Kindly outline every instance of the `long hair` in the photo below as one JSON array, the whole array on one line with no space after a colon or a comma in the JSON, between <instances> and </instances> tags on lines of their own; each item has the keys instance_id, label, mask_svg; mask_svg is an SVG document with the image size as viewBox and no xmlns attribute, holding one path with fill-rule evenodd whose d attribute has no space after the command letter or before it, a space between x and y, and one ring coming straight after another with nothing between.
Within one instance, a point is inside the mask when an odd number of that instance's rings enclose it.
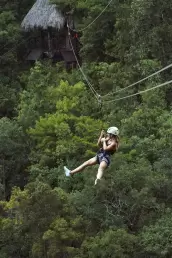
<instances>
[{"instance_id":1,"label":"long hair","mask_svg":"<svg viewBox=\"0 0 172 258\"><path fill-rule=\"evenodd\" d=\"M110 133L111 137L113 137L115 139L116 143L116 150L115 150L116 152L119 148L120 139L119 136L111 134Z\"/></svg>"},{"instance_id":2,"label":"long hair","mask_svg":"<svg viewBox=\"0 0 172 258\"><path fill-rule=\"evenodd\" d=\"M115 135L114 138L115 136L116 146L116 152L119 148L119 145L120 141L119 136Z\"/></svg>"}]
</instances>

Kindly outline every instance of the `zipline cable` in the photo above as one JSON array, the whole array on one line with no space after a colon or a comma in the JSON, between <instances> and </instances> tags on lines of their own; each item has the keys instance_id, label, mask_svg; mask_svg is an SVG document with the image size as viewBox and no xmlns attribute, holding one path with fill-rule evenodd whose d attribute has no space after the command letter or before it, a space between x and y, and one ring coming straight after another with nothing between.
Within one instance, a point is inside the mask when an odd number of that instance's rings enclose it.
<instances>
[{"instance_id":1,"label":"zipline cable","mask_svg":"<svg viewBox=\"0 0 172 258\"><path fill-rule=\"evenodd\" d=\"M84 28L81 30L80 31L80 32L84 31L88 28L101 16L109 6L113 0L110 0L108 4L106 6L96 18L89 24Z\"/></svg>"},{"instance_id":2,"label":"zipline cable","mask_svg":"<svg viewBox=\"0 0 172 258\"><path fill-rule=\"evenodd\" d=\"M97 93L89 81L85 74L80 65L74 49L70 35L70 31L68 31L70 44L71 44L72 50L74 55L79 68L83 76L91 90L96 97L97 97L98 94Z\"/></svg>"},{"instance_id":3,"label":"zipline cable","mask_svg":"<svg viewBox=\"0 0 172 258\"><path fill-rule=\"evenodd\" d=\"M101 97L104 98L111 95L116 93L121 92L138 84L158 74L172 67L172 64L171 64L167 66L148 76L132 84L131 84L128 86L113 92L107 94Z\"/></svg>"},{"instance_id":4,"label":"zipline cable","mask_svg":"<svg viewBox=\"0 0 172 258\"><path fill-rule=\"evenodd\" d=\"M105 11L109 6L113 0L110 0L108 4L106 6L94 20L84 28L80 30L77 31L80 32L84 31L92 25ZM71 30L76 31L74 30L70 28Z\"/></svg>"},{"instance_id":5,"label":"zipline cable","mask_svg":"<svg viewBox=\"0 0 172 258\"><path fill-rule=\"evenodd\" d=\"M134 94L129 95L119 98L113 99L115 100L109 100L108 102L108 100L104 102L104 104L113 102L129 98L135 96L142 94L149 91L153 90L157 88L159 88L172 83L172 80L171 80L169 81L168 81L164 83L158 85L147 89L142 91L140 91Z\"/></svg>"},{"instance_id":6,"label":"zipline cable","mask_svg":"<svg viewBox=\"0 0 172 258\"><path fill-rule=\"evenodd\" d=\"M100 96L96 91L92 85L89 81L84 72L82 69L82 68L79 63L78 59L73 46L70 34L70 30L68 25L67 23L68 31L68 35L72 50L74 55L79 68L81 72L89 87L94 95L98 102L99 104L100 102Z\"/></svg>"}]
</instances>

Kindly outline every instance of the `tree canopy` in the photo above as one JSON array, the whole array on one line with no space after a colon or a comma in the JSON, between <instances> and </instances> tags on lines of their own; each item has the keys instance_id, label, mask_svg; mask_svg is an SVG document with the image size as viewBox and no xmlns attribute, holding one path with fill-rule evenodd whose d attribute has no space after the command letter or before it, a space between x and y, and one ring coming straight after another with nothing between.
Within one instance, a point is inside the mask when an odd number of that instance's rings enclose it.
<instances>
[{"instance_id":1,"label":"tree canopy","mask_svg":"<svg viewBox=\"0 0 172 258\"><path fill-rule=\"evenodd\" d=\"M169 85L128 98L117 101L115 100L148 89L171 79L171 68L136 85L126 88L129 85L155 72L171 63L172 53L171 49L172 35L171 25L172 19L172 2L165 0L145 0L111 1L106 9L108 2L104 0L52 0L64 16L69 12L73 13L75 28L78 33L81 44L80 56L84 73L102 101L101 107L78 68L67 71L63 63L52 64L49 60L40 60L31 65L26 62L23 50L27 48L26 36L21 29L21 22L35 2L27 0L21 1L1 0L0 13L0 161L0 258L108 258L172 258L171 214L172 204L172 111L171 107L172 97L171 85ZM118 126L120 133L120 148L114 155L110 166L106 171L101 181L94 187L94 183L98 166L89 167L83 172L72 177L65 177L63 166L73 169L89 158L94 157L98 151L97 140L102 129L106 130L110 126ZM101 13L100 17L96 18Z\"/></svg>"}]
</instances>

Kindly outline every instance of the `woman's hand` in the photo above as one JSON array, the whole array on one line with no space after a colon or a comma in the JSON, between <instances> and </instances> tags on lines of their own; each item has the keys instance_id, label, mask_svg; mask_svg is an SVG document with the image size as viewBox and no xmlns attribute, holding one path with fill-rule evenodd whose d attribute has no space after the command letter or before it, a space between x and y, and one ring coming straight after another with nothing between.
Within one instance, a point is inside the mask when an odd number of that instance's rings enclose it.
<instances>
[{"instance_id":1,"label":"woman's hand","mask_svg":"<svg viewBox=\"0 0 172 258\"><path fill-rule=\"evenodd\" d=\"M97 144L100 148L101 147L103 142L102 141L103 138L105 138L105 132L106 131L102 130L99 137Z\"/></svg>"},{"instance_id":2,"label":"woman's hand","mask_svg":"<svg viewBox=\"0 0 172 258\"><path fill-rule=\"evenodd\" d=\"M108 136L106 136L106 141L109 141L110 139L110 137Z\"/></svg>"},{"instance_id":3,"label":"woman's hand","mask_svg":"<svg viewBox=\"0 0 172 258\"><path fill-rule=\"evenodd\" d=\"M107 140L106 139L104 136L101 140L101 144L102 143Z\"/></svg>"},{"instance_id":4,"label":"woman's hand","mask_svg":"<svg viewBox=\"0 0 172 258\"><path fill-rule=\"evenodd\" d=\"M101 137L104 137L105 135L105 131L103 129L101 132Z\"/></svg>"}]
</instances>

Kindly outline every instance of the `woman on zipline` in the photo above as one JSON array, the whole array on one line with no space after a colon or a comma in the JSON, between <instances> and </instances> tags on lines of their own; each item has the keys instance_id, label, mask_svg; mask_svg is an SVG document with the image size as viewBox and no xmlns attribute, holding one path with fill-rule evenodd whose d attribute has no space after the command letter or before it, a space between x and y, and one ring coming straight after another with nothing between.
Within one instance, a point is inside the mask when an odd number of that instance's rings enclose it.
<instances>
[{"instance_id":1,"label":"woman on zipline","mask_svg":"<svg viewBox=\"0 0 172 258\"><path fill-rule=\"evenodd\" d=\"M101 131L101 133L97 144L100 148L95 157L91 158L75 169L74 170L70 170L66 167L64 167L64 169L66 176L71 176L75 174L76 173L78 173L85 169L86 167L96 165L94 164L99 164L99 166L96 180L95 181L95 185L96 185L98 180L102 180L101 179L105 170L110 164L110 156L114 154L117 150L119 146L119 139L118 134L119 136L119 131L117 127L111 127L107 130L107 134L106 136L104 131Z\"/></svg>"}]
</instances>

